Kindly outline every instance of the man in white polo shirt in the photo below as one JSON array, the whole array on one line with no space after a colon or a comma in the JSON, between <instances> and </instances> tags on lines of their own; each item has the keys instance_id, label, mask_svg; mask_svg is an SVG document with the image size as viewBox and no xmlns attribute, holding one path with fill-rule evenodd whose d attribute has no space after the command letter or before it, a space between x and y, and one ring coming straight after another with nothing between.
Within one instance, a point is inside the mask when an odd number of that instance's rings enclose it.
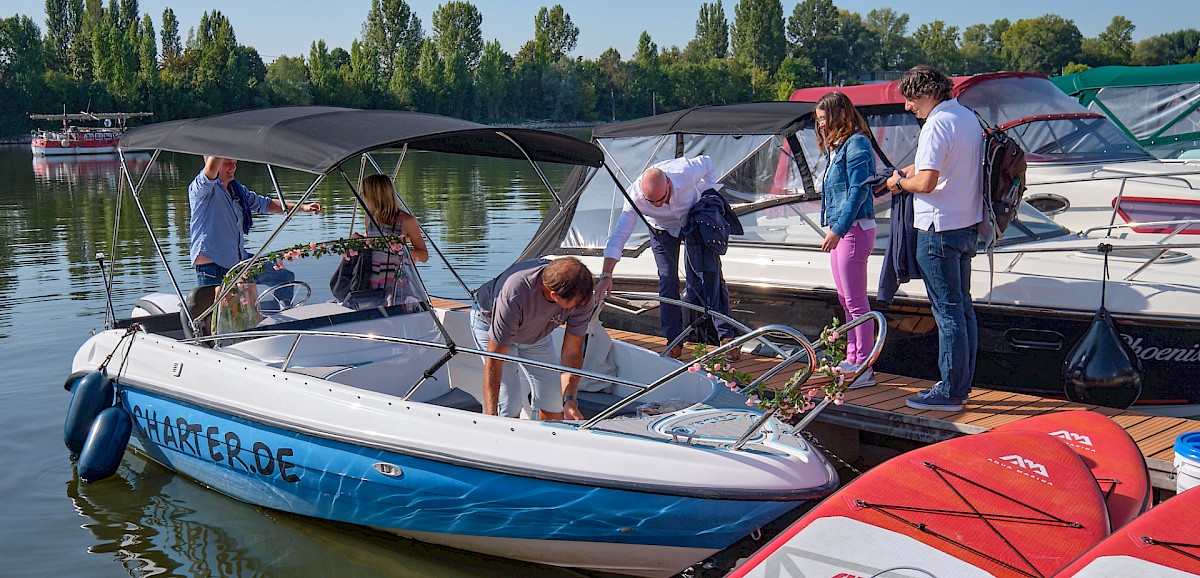
<instances>
[{"instance_id":1,"label":"man in white polo shirt","mask_svg":"<svg viewBox=\"0 0 1200 578\"><path fill-rule=\"evenodd\" d=\"M915 192L913 204L914 225L918 233L916 258L938 328L940 382L905 402L909 407L925 410L961 411L971 389L978 346L977 324L970 289L971 262L976 253L977 227L983 216L982 175L983 142L980 124L972 111L951 97L953 82L935 68L921 65L908 70L899 81L899 90L905 99L905 109L926 120L920 132L914 164L888 178L887 185L892 192Z\"/></svg>"}]
</instances>

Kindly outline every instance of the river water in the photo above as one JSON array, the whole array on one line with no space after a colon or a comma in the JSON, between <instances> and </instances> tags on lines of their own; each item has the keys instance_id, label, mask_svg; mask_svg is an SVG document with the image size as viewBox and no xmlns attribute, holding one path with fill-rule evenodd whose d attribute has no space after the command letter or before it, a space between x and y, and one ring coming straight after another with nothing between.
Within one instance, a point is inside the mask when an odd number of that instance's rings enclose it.
<instances>
[{"instance_id":1,"label":"river water","mask_svg":"<svg viewBox=\"0 0 1200 578\"><path fill-rule=\"evenodd\" d=\"M63 422L70 395L62 388L74 352L93 330L102 329L105 297L95 253L105 252L118 277L112 304L124 316L142 293L174 290L128 192L120 195L119 161L114 155L58 159L33 158L27 145L0 145L0 317L0 448L1 576L575 576L579 573L430 546L382 533L259 509L216 493L127 451L116 476L93 484L79 484L63 442ZM502 161L410 152L396 181L403 197L468 286L478 286L516 259L553 201L533 170ZM189 208L185 186L202 166L199 157L165 154L153 165L140 198L164 252L185 290L195 283L187 262ZM331 210L320 216L300 214L295 219L311 219L273 243L274 248L345 233L350 212ZM434 254L421 272L434 296L461 299L467 294ZM348 207L349 189L340 177L325 180L314 197L328 207ZM272 185L264 168L242 162L237 177L250 188L266 194ZM247 245L254 249L265 241L281 216L257 217ZM308 175L277 172L282 190L292 199L312 181ZM556 188L565 180L570 167L546 165L547 178ZM145 172L149 154L128 158L138 174ZM113 221L119 195L124 200L121 220ZM115 229L120 239L116 253L111 247Z\"/></svg>"}]
</instances>

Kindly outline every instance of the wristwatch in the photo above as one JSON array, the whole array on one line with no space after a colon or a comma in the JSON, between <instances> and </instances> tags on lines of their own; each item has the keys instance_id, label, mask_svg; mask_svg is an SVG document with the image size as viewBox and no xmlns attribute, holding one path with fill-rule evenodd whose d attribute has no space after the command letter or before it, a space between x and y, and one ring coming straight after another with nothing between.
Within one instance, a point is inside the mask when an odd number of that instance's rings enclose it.
<instances>
[{"instance_id":1,"label":"wristwatch","mask_svg":"<svg viewBox=\"0 0 1200 578\"><path fill-rule=\"evenodd\" d=\"M567 402L573 402L571 401L578 403L577 396L575 395L565 395L564 394L563 399L564 404Z\"/></svg>"},{"instance_id":2,"label":"wristwatch","mask_svg":"<svg viewBox=\"0 0 1200 578\"><path fill-rule=\"evenodd\" d=\"M902 185L901 186L901 182L904 177L905 176L900 176L896 181L896 187L897 191L902 192L906 192Z\"/></svg>"},{"instance_id":3,"label":"wristwatch","mask_svg":"<svg viewBox=\"0 0 1200 578\"><path fill-rule=\"evenodd\" d=\"M612 273L608 272L602 272L598 275L600 279L610 278L612 277Z\"/></svg>"}]
</instances>

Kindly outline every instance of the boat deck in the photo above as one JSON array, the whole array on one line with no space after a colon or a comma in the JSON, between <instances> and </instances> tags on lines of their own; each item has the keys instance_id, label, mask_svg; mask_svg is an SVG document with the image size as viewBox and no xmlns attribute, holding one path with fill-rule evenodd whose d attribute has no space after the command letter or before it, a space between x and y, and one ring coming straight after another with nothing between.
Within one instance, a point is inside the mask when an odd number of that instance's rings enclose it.
<instances>
[{"instance_id":1,"label":"boat deck","mask_svg":"<svg viewBox=\"0 0 1200 578\"><path fill-rule=\"evenodd\" d=\"M974 387L963 412L916 410L906 406L905 399L934 384L928 380L876 372L877 385L846 392L844 405L829 405L816 420L826 423L922 443L934 443L966 434L982 433L997 426L1024 418L1053 412L1087 410L1099 412L1110 417L1127 431L1139 447L1146 461L1152 484L1158 489L1175 492L1174 443L1179 434L1200 430L1200 421L1187 419L1148 415L1131 410L1121 410L1070 402L1065 400ZM610 329L608 333L615 339L656 351L664 348L663 337ZM735 365L739 370L759 374L775 365L770 358L745 354ZM467 307L460 303L434 299L437 307ZM791 374L784 372L767 383L781 386ZM691 355L685 347L685 356Z\"/></svg>"},{"instance_id":2,"label":"boat deck","mask_svg":"<svg viewBox=\"0 0 1200 578\"><path fill-rule=\"evenodd\" d=\"M1109 416L1126 430L1143 452L1154 488L1174 492L1176 485L1173 463L1175 438L1182 433L1200 430L1200 421L1149 415L1130 410L1121 410L1075 403L1064 400L978 388L974 388L963 411L953 412L916 410L906 406L905 399L933 385L933 381L876 372L877 385L846 392L844 405L829 405L816 420L836 425L924 443L933 443L966 434L981 433L999 425L1032 416L1061 411L1092 410ZM663 348L663 338L624 331L608 330L612 338L658 351ZM735 365L739 370L757 374L774 366L770 358L745 354ZM785 382L791 372L785 372L767 383L779 385Z\"/></svg>"}]
</instances>

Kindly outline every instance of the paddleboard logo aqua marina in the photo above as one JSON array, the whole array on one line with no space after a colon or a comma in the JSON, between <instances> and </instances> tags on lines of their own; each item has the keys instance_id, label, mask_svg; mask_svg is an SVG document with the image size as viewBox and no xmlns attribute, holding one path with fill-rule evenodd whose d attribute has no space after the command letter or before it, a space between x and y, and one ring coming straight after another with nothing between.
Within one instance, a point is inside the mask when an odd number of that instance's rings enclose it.
<instances>
[{"instance_id":1,"label":"paddleboard logo aqua marina","mask_svg":"<svg viewBox=\"0 0 1200 578\"><path fill-rule=\"evenodd\" d=\"M988 458L988 461L1004 466L1012 470L1027 476L1038 480L1049 485L1054 485L1048 480L1049 475L1045 466L1034 461L1015 454L1001 457L998 461L992 458Z\"/></svg>"},{"instance_id":2,"label":"paddleboard logo aqua marina","mask_svg":"<svg viewBox=\"0 0 1200 578\"><path fill-rule=\"evenodd\" d=\"M1172 361L1184 363L1195 363L1200 362L1200 343L1194 344L1189 348L1185 347L1160 347L1149 344L1143 345L1144 338L1140 337L1135 338L1127 334L1121 334L1121 336L1133 351L1138 358L1144 361Z\"/></svg>"},{"instance_id":3,"label":"paddleboard logo aqua marina","mask_svg":"<svg viewBox=\"0 0 1200 578\"><path fill-rule=\"evenodd\" d=\"M219 427L189 422L183 418L159 417L156 411L145 412L139 405L134 405L133 412L135 425L149 442L219 464L225 463L229 468L267 477L278 476L283 482L296 483L301 479L292 471L296 465L289 460L295 453L291 447L273 448L261 441L244 442L236 432L222 432Z\"/></svg>"},{"instance_id":4,"label":"paddleboard logo aqua marina","mask_svg":"<svg viewBox=\"0 0 1200 578\"><path fill-rule=\"evenodd\" d=\"M1066 443L1073 446L1088 446L1084 449L1094 452L1093 444L1089 436L1075 433L1065 430L1061 430L1048 434L1061 439Z\"/></svg>"}]
</instances>

